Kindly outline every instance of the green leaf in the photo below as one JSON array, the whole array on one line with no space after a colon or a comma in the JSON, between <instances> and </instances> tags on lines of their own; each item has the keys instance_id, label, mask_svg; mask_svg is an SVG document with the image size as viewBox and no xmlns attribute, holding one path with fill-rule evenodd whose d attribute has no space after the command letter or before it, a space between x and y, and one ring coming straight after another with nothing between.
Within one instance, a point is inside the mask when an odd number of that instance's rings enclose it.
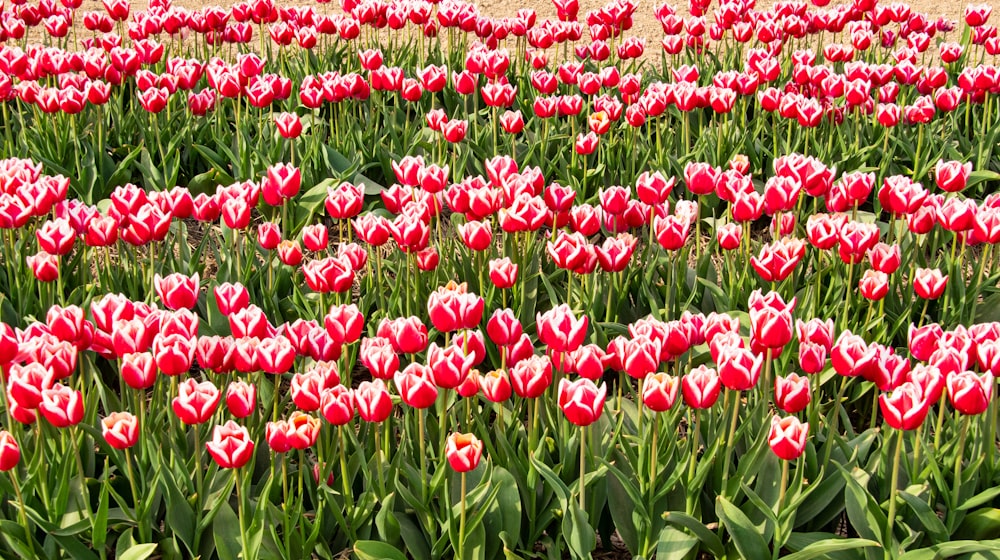
<instances>
[{"instance_id":1,"label":"green leaf","mask_svg":"<svg viewBox=\"0 0 1000 560\"><path fill-rule=\"evenodd\" d=\"M212 529L216 551L220 560L236 560L243 550L240 540L240 529L238 517L228 503L224 503L219 509L212 524Z\"/></svg>"},{"instance_id":2,"label":"green leaf","mask_svg":"<svg viewBox=\"0 0 1000 560\"><path fill-rule=\"evenodd\" d=\"M962 521L955 533L952 537L974 540L982 540L986 538L1000 534L1000 509L994 508L982 508L967 515Z\"/></svg>"},{"instance_id":3,"label":"green leaf","mask_svg":"<svg viewBox=\"0 0 1000 560\"><path fill-rule=\"evenodd\" d=\"M383 542L366 540L368 541L358 541L354 543L353 550L360 560L407 560L406 555L394 547Z\"/></svg>"},{"instance_id":4,"label":"green leaf","mask_svg":"<svg viewBox=\"0 0 1000 560\"><path fill-rule=\"evenodd\" d=\"M796 552L782 557L785 560L816 560L820 558L826 558L831 553L852 549L872 547L880 547L879 543L867 539L849 538L832 538L815 542Z\"/></svg>"},{"instance_id":5,"label":"green leaf","mask_svg":"<svg viewBox=\"0 0 1000 560\"><path fill-rule=\"evenodd\" d=\"M716 557L721 557L725 555L725 549L720 539L715 532L711 531L699 520L682 512L668 512L663 515L664 520L669 524L688 529L694 536L698 538L711 554Z\"/></svg>"},{"instance_id":6,"label":"green leaf","mask_svg":"<svg viewBox=\"0 0 1000 560\"><path fill-rule=\"evenodd\" d=\"M144 560L152 555L156 551L157 545L154 543L148 543L146 544L141 544L133 546L123 553L119 559L120 560Z\"/></svg>"},{"instance_id":7,"label":"green leaf","mask_svg":"<svg viewBox=\"0 0 1000 560\"><path fill-rule=\"evenodd\" d=\"M950 536L942 521L925 501L906 491L899 491L898 496L904 500L917 517L926 533L933 540L935 544L948 541Z\"/></svg>"},{"instance_id":8,"label":"green leaf","mask_svg":"<svg viewBox=\"0 0 1000 560\"><path fill-rule=\"evenodd\" d=\"M740 509L723 497L719 496L716 503L716 512L720 519L726 527L741 557L747 560L767 560L771 555L768 547L758 529Z\"/></svg>"},{"instance_id":9,"label":"green leaf","mask_svg":"<svg viewBox=\"0 0 1000 560\"><path fill-rule=\"evenodd\" d=\"M686 558L689 554L699 543L698 539L672 526L668 525L661 531L656 550L656 556L659 558Z\"/></svg>"},{"instance_id":10,"label":"green leaf","mask_svg":"<svg viewBox=\"0 0 1000 560\"><path fill-rule=\"evenodd\" d=\"M1000 496L1000 486L996 486L988 489L965 501L958 509L964 511L986 504L992 501L995 497Z\"/></svg>"},{"instance_id":11,"label":"green leaf","mask_svg":"<svg viewBox=\"0 0 1000 560\"><path fill-rule=\"evenodd\" d=\"M590 524L587 513L574 501L570 505L563 519L562 526L563 537L569 547L570 551L574 558L585 559L591 558L591 553L596 546L596 533Z\"/></svg>"},{"instance_id":12,"label":"green leaf","mask_svg":"<svg viewBox=\"0 0 1000 560\"><path fill-rule=\"evenodd\" d=\"M983 541L955 541L936 545L923 549L910 551L899 557L899 560L940 560L960 555L981 552L995 552L1000 549L1000 539L995 540Z\"/></svg>"}]
</instances>

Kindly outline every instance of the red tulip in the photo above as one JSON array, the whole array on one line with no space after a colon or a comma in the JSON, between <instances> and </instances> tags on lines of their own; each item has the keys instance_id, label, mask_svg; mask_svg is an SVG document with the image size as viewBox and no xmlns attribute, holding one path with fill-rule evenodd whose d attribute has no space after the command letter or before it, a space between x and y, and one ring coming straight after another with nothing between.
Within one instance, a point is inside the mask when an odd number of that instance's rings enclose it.
<instances>
[{"instance_id":1,"label":"red tulip","mask_svg":"<svg viewBox=\"0 0 1000 560\"><path fill-rule=\"evenodd\" d=\"M913 284L916 295L924 299L937 299L943 294L948 280L948 275L942 275L940 270L936 269L917 268L914 273Z\"/></svg>"},{"instance_id":2,"label":"red tulip","mask_svg":"<svg viewBox=\"0 0 1000 560\"><path fill-rule=\"evenodd\" d=\"M130 413L126 412L115 412L101 420L103 435L107 443L113 448L121 450L129 448L133 446L137 443L139 435L139 428L138 419Z\"/></svg>"},{"instance_id":3,"label":"red tulip","mask_svg":"<svg viewBox=\"0 0 1000 560\"><path fill-rule=\"evenodd\" d=\"M192 309L197 302L199 287L199 277L198 272L189 277L179 273L174 273L162 278L158 273L154 277L154 285L158 296L167 308L172 310L183 309Z\"/></svg>"},{"instance_id":4,"label":"red tulip","mask_svg":"<svg viewBox=\"0 0 1000 560\"><path fill-rule=\"evenodd\" d=\"M324 418L332 425L340 426L347 424L353 418L355 406L354 401L354 394L352 390L339 384L324 391L321 397L321 412Z\"/></svg>"},{"instance_id":5,"label":"red tulip","mask_svg":"<svg viewBox=\"0 0 1000 560\"><path fill-rule=\"evenodd\" d=\"M801 423L796 417L792 416L781 418L773 415L771 425L768 442L775 455L784 460L793 460L798 458L804 451L807 443L809 427L808 423Z\"/></svg>"},{"instance_id":6,"label":"red tulip","mask_svg":"<svg viewBox=\"0 0 1000 560\"><path fill-rule=\"evenodd\" d=\"M456 472L463 473L474 470L478 465L481 459L483 446L482 442L472 434L453 433L448 436L445 453L450 465Z\"/></svg>"},{"instance_id":7,"label":"red tulip","mask_svg":"<svg viewBox=\"0 0 1000 560\"><path fill-rule=\"evenodd\" d=\"M717 359L719 376L723 384L727 389L742 391L749 390L756 385L760 375L764 356L760 355L755 356L749 349L728 346L722 348Z\"/></svg>"},{"instance_id":8,"label":"red tulip","mask_svg":"<svg viewBox=\"0 0 1000 560\"><path fill-rule=\"evenodd\" d=\"M670 409L674 405L680 385L680 379L671 376L664 372L658 372L647 375L644 382L642 399L645 406L651 410L658 412L663 412Z\"/></svg>"},{"instance_id":9,"label":"red tulip","mask_svg":"<svg viewBox=\"0 0 1000 560\"><path fill-rule=\"evenodd\" d=\"M582 378L572 382L565 378L560 381L559 388L559 405L568 420L572 423L579 426L588 426L597 420L603 411L606 394L606 385L602 384L598 387L590 379Z\"/></svg>"},{"instance_id":10,"label":"red tulip","mask_svg":"<svg viewBox=\"0 0 1000 560\"><path fill-rule=\"evenodd\" d=\"M206 449L219 466L221 468L239 468L245 465L253 456L254 445L246 428L240 426L231 420L222 425L214 427L212 439L206 443Z\"/></svg>"},{"instance_id":11,"label":"red tulip","mask_svg":"<svg viewBox=\"0 0 1000 560\"><path fill-rule=\"evenodd\" d=\"M789 414L794 414L804 409L809 404L811 396L810 391L810 383L807 377L800 376L794 373L790 373L787 377L778 376L775 378L774 397L775 405L780 409Z\"/></svg>"},{"instance_id":12,"label":"red tulip","mask_svg":"<svg viewBox=\"0 0 1000 560\"><path fill-rule=\"evenodd\" d=\"M977 415L985 411L989 404L992 396L994 381L993 375L988 371L979 377L970 371L950 372L947 377L946 384L950 401L955 409L966 415Z\"/></svg>"},{"instance_id":13,"label":"red tulip","mask_svg":"<svg viewBox=\"0 0 1000 560\"><path fill-rule=\"evenodd\" d=\"M360 361L371 371L373 377L381 379L391 379L398 369L400 364L398 356L394 350L394 346L389 338L376 337L362 339L359 354Z\"/></svg>"},{"instance_id":14,"label":"red tulip","mask_svg":"<svg viewBox=\"0 0 1000 560\"><path fill-rule=\"evenodd\" d=\"M282 241L280 228L275 222L263 222L258 225L257 232L258 245L262 248L269 251L275 250Z\"/></svg>"},{"instance_id":15,"label":"red tulip","mask_svg":"<svg viewBox=\"0 0 1000 560\"><path fill-rule=\"evenodd\" d=\"M15 468L19 462L21 454L19 447L12 434L4 430L0 430L0 472L6 472Z\"/></svg>"},{"instance_id":16,"label":"red tulip","mask_svg":"<svg viewBox=\"0 0 1000 560\"><path fill-rule=\"evenodd\" d=\"M859 282L859 290L862 296L871 301L877 301L882 299L888 294L889 288L889 279L886 273L875 270L866 270Z\"/></svg>"},{"instance_id":17,"label":"red tulip","mask_svg":"<svg viewBox=\"0 0 1000 560\"><path fill-rule=\"evenodd\" d=\"M461 142L465 138L468 125L468 121L464 120L454 119L442 124L442 132L446 140L451 143Z\"/></svg>"},{"instance_id":18,"label":"red tulip","mask_svg":"<svg viewBox=\"0 0 1000 560\"><path fill-rule=\"evenodd\" d=\"M240 380L229 383L226 393L226 405L232 415L237 418L244 418L252 414L256 407L256 387L251 383Z\"/></svg>"},{"instance_id":19,"label":"red tulip","mask_svg":"<svg viewBox=\"0 0 1000 560\"><path fill-rule=\"evenodd\" d=\"M152 354L148 352L143 352L139 353L128 353L120 355L120 372L122 377L126 384L134 389L141 390L149 388L154 385L156 377L156 365Z\"/></svg>"},{"instance_id":20,"label":"red tulip","mask_svg":"<svg viewBox=\"0 0 1000 560\"><path fill-rule=\"evenodd\" d=\"M956 161L949 161L939 160L935 167L935 181L938 187L947 192L953 193L962 191L966 187L968 179L972 170L972 162L963 163Z\"/></svg>"},{"instance_id":21,"label":"red tulip","mask_svg":"<svg viewBox=\"0 0 1000 560\"><path fill-rule=\"evenodd\" d=\"M198 383L194 378L189 378L178 386L178 396L173 399L172 404L173 409L178 418L184 423L190 425L202 424L210 419L220 401L221 395L215 385L209 381Z\"/></svg>"},{"instance_id":22,"label":"red tulip","mask_svg":"<svg viewBox=\"0 0 1000 560\"><path fill-rule=\"evenodd\" d=\"M750 313L752 341L766 348L774 349L783 347L791 340L793 333L792 311L796 303L795 297L787 305L776 292L770 292L765 296L761 296L759 290L750 295Z\"/></svg>"},{"instance_id":23,"label":"red tulip","mask_svg":"<svg viewBox=\"0 0 1000 560\"><path fill-rule=\"evenodd\" d=\"M577 319L568 305L562 304L546 312L537 314L536 321L539 339L553 351L558 352L571 352L580 347L585 337L589 318L585 315Z\"/></svg>"},{"instance_id":24,"label":"red tulip","mask_svg":"<svg viewBox=\"0 0 1000 560\"><path fill-rule=\"evenodd\" d=\"M55 427L62 428L77 424L82 420L84 411L81 391L75 391L61 384L57 384L50 388L42 391L42 400L39 404L38 409L46 420Z\"/></svg>"},{"instance_id":25,"label":"red tulip","mask_svg":"<svg viewBox=\"0 0 1000 560\"><path fill-rule=\"evenodd\" d=\"M487 323L486 331L491 341L498 346L505 346L516 343L520 338L523 331L521 323L510 309L497 309Z\"/></svg>"},{"instance_id":26,"label":"red tulip","mask_svg":"<svg viewBox=\"0 0 1000 560\"><path fill-rule=\"evenodd\" d=\"M920 387L912 382L905 382L892 391L890 395L880 394L879 399L880 408L886 422L892 427L899 430L913 430L920 426L926 417L931 403Z\"/></svg>"},{"instance_id":27,"label":"red tulip","mask_svg":"<svg viewBox=\"0 0 1000 560\"><path fill-rule=\"evenodd\" d=\"M532 356L516 361L510 371L511 384L515 393L522 398L539 398L552 383L553 371L551 360L544 356Z\"/></svg>"},{"instance_id":28,"label":"red tulip","mask_svg":"<svg viewBox=\"0 0 1000 560\"><path fill-rule=\"evenodd\" d=\"M279 133L283 138L288 139L298 138L302 132L302 122L296 113L279 113L274 116L274 122Z\"/></svg>"},{"instance_id":29,"label":"red tulip","mask_svg":"<svg viewBox=\"0 0 1000 560\"><path fill-rule=\"evenodd\" d=\"M401 398L411 408L424 409L433 405L437 398L438 391L433 378L433 373L430 367L417 363L412 363L394 375L394 380Z\"/></svg>"},{"instance_id":30,"label":"red tulip","mask_svg":"<svg viewBox=\"0 0 1000 560\"><path fill-rule=\"evenodd\" d=\"M899 244L888 245L884 243L878 243L869 251L868 257L874 270L887 274L892 274L899 268L901 261L901 256Z\"/></svg>"},{"instance_id":31,"label":"red tulip","mask_svg":"<svg viewBox=\"0 0 1000 560\"><path fill-rule=\"evenodd\" d=\"M700 409L711 408L719 397L719 393L722 389L722 382L715 370L704 365L700 365L689 372L681 380L681 391L684 395L684 403L692 408Z\"/></svg>"},{"instance_id":32,"label":"red tulip","mask_svg":"<svg viewBox=\"0 0 1000 560\"><path fill-rule=\"evenodd\" d=\"M461 345L455 344L442 348L433 343L429 347L427 358L428 363L433 373L434 380L439 387L450 389L458 387L467 376L469 371L473 365L475 358L471 353L466 354Z\"/></svg>"},{"instance_id":33,"label":"red tulip","mask_svg":"<svg viewBox=\"0 0 1000 560\"><path fill-rule=\"evenodd\" d=\"M249 292L246 287L239 283L232 284L227 282L217 285L213 290L217 306L222 314L228 317L230 313L246 308L249 304Z\"/></svg>"},{"instance_id":34,"label":"red tulip","mask_svg":"<svg viewBox=\"0 0 1000 560\"><path fill-rule=\"evenodd\" d=\"M500 403L510 399L512 392L512 387L510 378L505 370L494 370L479 378L479 384L486 399L492 402Z\"/></svg>"},{"instance_id":35,"label":"red tulip","mask_svg":"<svg viewBox=\"0 0 1000 560\"><path fill-rule=\"evenodd\" d=\"M638 336L630 340L624 340L620 345L621 354L619 356L623 370L631 377L638 379L643 379L649 374L655 372L659 365L662 350L660 341L652 339L646 336Z\"/></svg>"},{"instance_id":36,"label":"red tulip","mask_svg":"<svg viewBox=\"0 0 1000 560\"><path fill-rule=\"evenodd\" d=\"M33 274L38 281L45 282L53 282L59 277L59 258L55 255L50 254L43 251L33 255L26 256L26 262L31 269Z\"/></svg>"},{"instance_id":37,"label":"red tulip","mask_svg":"<svg viewBox=\"0 0 1000 560\"><path fill-rule=\"evenodd\" d=\"M36 362L23 365L14 364L10 367L6 381L8 393L17 401L19 405L27 409L36 409L42 401L42 391L51 388L56 381L51 371L41 364Z\"/></svg>"},{"instance_id":38,"label":"red tulip","mask_svg":"<svg viewBox=\"0 0 1000 560\"><path fill-rule=\"evenodd\" d=\"M335 344L349 344L360 340L364 325L364 318L356 304L346 305L332 306L323 321L327 332Z\"/></svg>"},{"instance_id":39,"label":"red tulip","mask_svg":"<svg viewBox=\"0 0 1000 560\"><path fill-rule=\"evenodd\" d=\"M366 421L378 423L385 421L391 413L392 407L392 402L384 383L380 378L375 380L362 382L355 391L355 401L359 415Z\"/></svg>"},{"instance_id":40,"label":"red tulip","mask_svg":"<svg viewBox=\"0 0 1000 560\"><path fill-rule=\"evenodd\" d=\"M300 409L306 412L312 412L319 409L321 405L321 396L326 387L326 383L322 375L317 370L312 370L307 372L294 374L291 382L290 389L293 403ZM339 385L339 379L337 381Z\"/></svg>"}]
</instances>

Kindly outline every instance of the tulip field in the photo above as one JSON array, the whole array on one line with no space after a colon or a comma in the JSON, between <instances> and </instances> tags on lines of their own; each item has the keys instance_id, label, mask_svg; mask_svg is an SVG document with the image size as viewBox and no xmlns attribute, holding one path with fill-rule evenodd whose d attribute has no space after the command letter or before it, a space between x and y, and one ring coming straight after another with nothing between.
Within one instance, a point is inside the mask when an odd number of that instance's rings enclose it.
<instances>
[{"instance_id":1,"label":"tulip field","mask_svg":"<svg viewBox=\"0 0 1000 560\"><path fill-rule=\"evenodd\" d=\"M1000 367L1000 41L991 4L956 7L951 20L902 2L706 0L660 4L624 0L560 0L488 12L466 0L246 0L225 5L174 6L170 0L10 0L0 11L0 558L75 559L666 559L911 560L1000 558L1000 463L997 379Z\"/></svg>"}]
</instances>

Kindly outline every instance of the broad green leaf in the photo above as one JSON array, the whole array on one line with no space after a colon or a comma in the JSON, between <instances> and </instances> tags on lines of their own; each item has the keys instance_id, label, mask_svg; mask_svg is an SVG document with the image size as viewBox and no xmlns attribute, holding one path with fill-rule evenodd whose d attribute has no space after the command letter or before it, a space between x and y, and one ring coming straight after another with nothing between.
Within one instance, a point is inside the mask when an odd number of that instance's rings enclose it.
<instances>
[{"instance_id":1,"label":"broad green leaf","mask_svg":"<svg viewBox=\"0 0 1000 560\"><path fill-rule=\"evenodd\" d=\"M840 552L845 550L870 547L880 547L879 543L867 539L847 538L837 538L835 539L828 539L815 542L796 552L782 557L785 560L817 560L821 558L828 558L830 553Z\"/></svg>"},{"instance_id":2,"label":"broad green leaf","mask_svg":"<svg viewBox=\"0 0 1000 560\"><path fill-rule=\"evenodd\" d=\"M355 542L353 548L354 552L360 560L407 560L406 555L391 545L377 541L364 540Z\"/></svg>"},{"instance_id":3,"label":"broad green leaf","mask_svg":"<svg viewBox=\"0 0 1000 560\"><path fill-rule=\"evenodd\" d=\"M697 537L711 554L717 557L721 557L725 555L725 550L721 540L715 533L707 528L701 521L690 516L682 512L668 512L663 515L664 520L669 524L688 529L693 535Z\"/></svg>"},{"instance_id":4,"label":"broad green leaf","mask_svg":"<svg viewBox=\"0 0 1000 560\"><path fill-rule=\"evenodd\" d=\"M130 548L122 554L119 560L144 560L152 555L156 551L157 547L156 543L148 543L146 544L142 544L136 545Z\"/></svg>"},{"instance_id":5,"label":"broad green leaf","mask_svg":"<svg viewBox=\"0 0 1000 560\"><path fill-rule=\"evenodd\" d=\"M699 540L696 538L672 526L668 525L661 531L658 543L656 549L657 558L686 558L692 550L698 546Z\"/></svg>"},{"instance_id":6,"label":"broad green leaf","mask_svg":"<svg viewBox=\"0 0 1000 560\"><path fill-rule=\"evenodd\" d=\"M961 555L982 552L996 553L1000 548L1000 539L995 540L981 541L955 541L936 545L926 548L907 552L900 556L898 560L941 560Z\"/></svg>"},{"instance_id":7,"label":"broad green leaf","mask_svg":"<svg viewBox=\"0 0 1000 560\"><path fill-rule=\"evenodd\" d=\"M758 529L740 509L723 497L719 496L716 503L716 512L725 526L742 558L746 560L767 560L771 555L768 547Z\"/></svg>"}]
</instances>

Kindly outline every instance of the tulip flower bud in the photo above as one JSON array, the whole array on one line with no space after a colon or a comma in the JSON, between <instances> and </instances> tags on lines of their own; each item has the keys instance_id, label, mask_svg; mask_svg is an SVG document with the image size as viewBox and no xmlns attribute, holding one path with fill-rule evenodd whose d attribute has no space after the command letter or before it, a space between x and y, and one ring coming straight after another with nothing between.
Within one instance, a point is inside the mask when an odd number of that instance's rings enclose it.
<instances>
[{"instance_id":1,"label":"tulip flower bud","mask_svg":"<svg viewBox=\"0 0 1000 560\"><path fill-rule=\"evenodd\" d=\"M809 428L808 423L801 423L796 417L792 416L781 418L774 416L771 421L771 426L768 438L768 442L773 452L781 459L790 461L796 459L804 452L807 441Z\"/></svg>"},{"instance_id":2,"label":"tulip flower bud","mask_svg":"<svg viewBox=\"0 0 1000 560\"><path fill-rule=\"evenodd\" d=\"M598 387L591 380L584 378L573 381L564 378L560 381L558 393L559 405L568 420L572 423L581 427L590 425L598 419L603 411L607 388L603 383Z\"/></svg>"},{"instance_id":3,"label":"tulip flower bud","mask_svg":"<svg viewBox=\"0 0 1000 560\"><path fill-rule=\"evenodd\" d=\"M0 430L0 472L6 472L15 468L19 462L21 454L18 444L10 433L4 430Z\"/></svg>"},{"instance_id":4,"label":"tulip flower bud","mask_svg":"<svg viewBox=\"0 0 1000 560\"><path fill-rule=\"evenodd\" d=\"M775 377L775 390L774 397L775 405L780 409L789 414L794 414L804 409L809 404L811 396L810 389L810 383L808 378L792 373L785 377L779 376Z\"/></svg>"},{"instance_id":5,"label":"tulip flower bud","mask_svg":"<svg viewBox=\"0 0 1000 560\"><path fill-rule=\"evenodd\" d=\"M137 443L139 434L139 428L138 419L130 413L126 412L115 412L106 417L102 421L102 430L104 438L111 447L120 450L129 448L133 446Z\"/></svg>"},{"instance_id":6,"label":"tulip flower bud","mask_svg":"<svg viewBox=\"0 0 1000 560\"><path fill-rule=\"evenodd\" d=\"M643 404L648 408L656 412L663 412L670 409L674 405L680 385L680 379L671 376L664 372L656 372L646 376L643 386Z\"/></svg>"},{"instance_id":7,"label":"tulip flower bud","mask_svg":"<svg viewBox=\"0 0 1000 560\"><path fill-rule=\"evenodd\" d=\"M221 468L239 468L245 465L253 455L254 445L246 428L240 426L231 420L224 425L215 427L212 439L205 444L208 452Z\"/></svg>"},{"instance_id":8,"label":"tulip flower bud","mask_svg":"<svg viewBox=\"0 0 1000 560\"><path fill-rule=\"evenodd\" d=\"M468 472L474 470L478 465L481 459L483 446L482 442L472 434L453 433L448 436L446 445L445 454L451 467L457 472L462 473Z\"/></svg>"}]
</instances>

